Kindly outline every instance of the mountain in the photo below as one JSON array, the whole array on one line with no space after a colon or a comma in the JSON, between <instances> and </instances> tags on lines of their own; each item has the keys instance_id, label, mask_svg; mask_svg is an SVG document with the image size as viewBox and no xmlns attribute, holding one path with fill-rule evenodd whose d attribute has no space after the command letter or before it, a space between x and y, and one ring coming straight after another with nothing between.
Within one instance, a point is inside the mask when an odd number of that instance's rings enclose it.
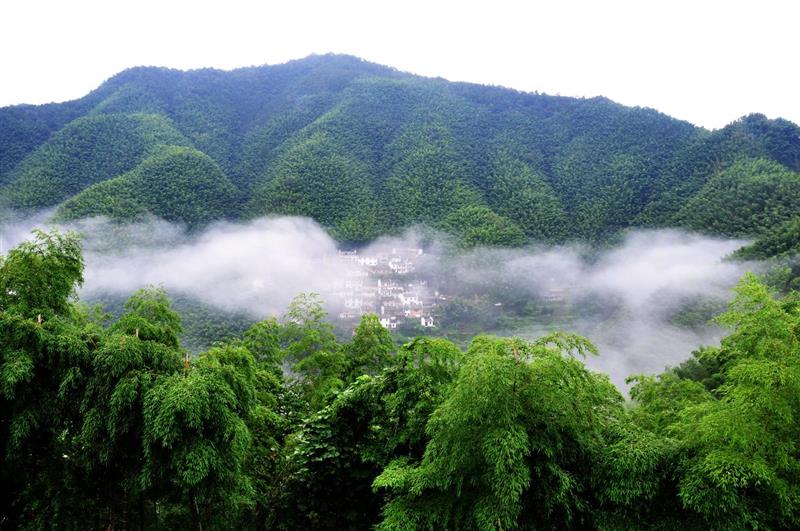
<instances>
[{"instance_id":1,"label":"mountain","mask_svg":"<svg viewBox=\"0 0 800 531\"><path fill-rule=\"evenodd\" d=\"M757 237L800 215L800 127L785 120L749 115L717 131L708 131L649 109L624 107L605 98L578 99L420 77L346 56L325 54L278 65L223 71L208 69L184 71L139 66L120 73L83 98L67 103L0 108L0 206L13 209L57 208L56 217L66 219L102 214L126 220L147 212L196 227L217 219L244 219L269 214L308 215L326 226L339 241L359 243L413 224L425 224L463 235L465 243L517 244L526 240L602 239L630 226L680 226L720 235Z\"/></svg>"}]
</instances>

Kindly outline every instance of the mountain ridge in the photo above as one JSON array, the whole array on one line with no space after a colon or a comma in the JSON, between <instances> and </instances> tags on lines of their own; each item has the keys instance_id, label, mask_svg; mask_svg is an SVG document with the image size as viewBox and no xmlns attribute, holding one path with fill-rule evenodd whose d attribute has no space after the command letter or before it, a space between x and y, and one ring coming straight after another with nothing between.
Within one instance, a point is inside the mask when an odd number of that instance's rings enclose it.
<instances>
[{"instance_id":1,"label":"mountain ridge","mask_svg":"<svg viewBox=\"0 0 800 531\"><path fill-rule=\"evenodd\" d=\"M315 55L281 64L222 70L207 68L184 71L159 67L132 67L113 76L82 98L64 103L0 108L0 206L13 209L58 207L91 187L134 170L152 151L179 144L209 156L238 191L232 207L205 216L202 204L187 205L174 219L194 226L218 218L241 219L268 214L308 215L322 224L343 242L358 243L420 223L460 232L451 224L466 212L488 212L486 230L499 226L517 228L530 240L602 239L625 228L637 226L683 226L715 234L757 237L771 229L772 202L789 204L774 221L776 225L800 215L792 198L775 197L800 183L800 127L786 120L751 114L713 132L649 108L623 106L604 97L574 98L419 76L350 56ZM734 194L731 203L755 210L756 223L740 218L735 228L722 222L705 227L698 216L682 214L688 202L701 211L714 193L706 186L733 165L755 171L743 176L757 202ZM92 133L91 124L115 123L111 133ZM143 131L134 123L145 115L159 124ZM94 190L94 202L114 202ZM80 211L114 211L101 204ZM187 201L198 201L202 194L187 194ZM768 166L770 177L757 178ZM136 182L155 182L157 175ZM758 165L760 159L779 166Z\"/></svg>"}]
</instances>

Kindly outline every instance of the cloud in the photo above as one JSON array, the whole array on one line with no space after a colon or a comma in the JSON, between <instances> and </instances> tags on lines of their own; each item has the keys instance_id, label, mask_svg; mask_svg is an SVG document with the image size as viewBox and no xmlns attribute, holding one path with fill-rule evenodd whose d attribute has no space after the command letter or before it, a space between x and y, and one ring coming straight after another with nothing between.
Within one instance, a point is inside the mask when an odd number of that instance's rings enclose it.
<instances>
[{"instance_id":1,"label":"cloud","mask_svg":"<svg viewBox=\"0 0 800 531\"><path fill-rule=\"evenodd\" d=\"M146 285L161 285L169 292L181 292L228 311L245 311L257 319L281 313L296 294L305 291L329 293L336 280L345 274L344 264L332 258L336 255L336 244L320 226L305 218L263 218L245 224L218 223L199 234L187 234L181 229L157 220L135 224L116 229L104 220L91 220L89 232L85 223L77 228L88 234L85 281L82 296L96 297L109 293L126 294ZM108 248L102 234L115 233L119 243L116 248Z\"/></svg>"},{"instance_id":2,"label":"cloud","mask_svg":"<svg viewBox=\"0 0 800 531\"><path fill-rule=\"evenodd\" d=\"M618 246L599 250L580 245L534 246L523 249L478 249L458 252L445 238L428 231L412 230L402 235L379 239L360 253L375 254L395 248L426 248L426 253L417 263L417 273L428 281L429 289L468 299L483 299L489 305L532 302L556 314L543 319L531 312L493 333L534 338L556 328L584 334L597 344L601 354L586 361L591 368L609 373L615 384L624 389L624 378L632 373L657 372L683 361L698 346L717 342L724 331L709 325L687 327L676 325L674 317L684 306L704 300L719 301L729 298L731 288L745 271L758 266L722 260L745 241L710 238L674 230L630 231ZM125 296L145 285L161 285L172 294L185 294L224 310L249 313L254 320L283 313L291 299L300 292L318 292L336 309L341 282L353 267L336 258L337 246L322 227L307 218L261 218L245 223L216 223L198 234L156 219L121 226L102 219L85 220L67 227L84 233L86 271L81 297L95 299L110 295ZM17 244L33 227L42 225L48 213L22 219L6 216L0 230L0 237L7 247Z\"/></svg>"},{"instance_id":3,"label":"cloud","mask_svg":"<svg viewBox=\"0 0 800 531\"><path fill-rule=\"evenodd\" d=\"M747 242L740 240L717 239L675 230L630 231L619 246L598 252L583 246L566 246L506 251L479 249L464 257L454 277L456 282L475 282L483 278L485 286L502 281L508 283L510 291L538 297L556 296L570 309L556 324L558 328L588 336L598 347L601 355L587 360L588 367L607 373L620 388L625 388L624 380L630 374L659 372L669 365L674 366L687 358L697 346L717 343L725 332L713 325L702 322L693 327L680 326L673 321L676 314L690 304L706 301L720 305L730 297L730 289L747 270L759 269L759 264L725 261L725 257ZM541 336L554 328L539 321L508 332L530 338Z\"/></svg>"}]
</instances>

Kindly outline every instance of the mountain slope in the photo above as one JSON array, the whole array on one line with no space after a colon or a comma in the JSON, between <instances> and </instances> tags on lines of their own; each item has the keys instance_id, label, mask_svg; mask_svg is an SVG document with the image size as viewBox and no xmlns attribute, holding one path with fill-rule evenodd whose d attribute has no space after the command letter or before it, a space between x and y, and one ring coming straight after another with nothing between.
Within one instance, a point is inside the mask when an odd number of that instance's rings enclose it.
<instances>
[{"instance_id":1,"label":"mountain slope","mask_svg":"<svg viewBox=\"0 0 800 531\"><path fill-rule=\"evenodd\" d=\"M729 167L714 174L708 181L684 206L674 217L682 225L698 231L709 231L728 236L739 236L758 235L800 214L800 175L773 161L762 159L740 159Z\"/></svg>"},{"instance_id":2,"label":"mountain slope","mask_svg":"<svg viewBox=\"0 0 800 531\"><path fill-rule=\"evenodd\" d=\"M184 72L160 68L134 68L119 74L79 101L38 107L0 108L0 204L13 208L38 208L66 202L60 213L69 217L101 213L122 218L144 210L197 225L223 216L244 218L274 213L312 216L342 241L361 242L418 222L463 234L452 222L468 218L456 212L477 213L493 227L518 227L528 239L554 241L575 238L601 239L627 227L677 225L719 234L756 235L795 213L784 195L800 168L800 129L790 122L751 115L713 133L648 109L625 107L603 98L576 99L419 77L347 56L325 55L272 66L246 68L227 72L208 69ZM207 195L192 193L193 174L166 173L180 191L168 206L129 202L112 209L104 198L125 202L134 170L165 145L189 147L210 157L225 176L212 178L227 203L230 182L238 189L225 210ZM764 184L763 172L780 176L781 183ZM739 212L761 209L755 222ZM734 205L735 215L720 216L724 205Z\"/></svg>"},{"instance_id":3,"label":"mountain slope","mask_svg":"<svg viewBox=\"0 0 800 531\"><path fill-rule=\"evenodd\" d=\"M743 259L764 259L774 257L788 256L800 254L800 216L775 226L751 244L738 250L736 256Z\"/></svg>"},{"instance_id":4,"label":"mountain slope","mask_svg":"<svg viewBox=\"0 0 800 531\"><path fill-rule=\"evenodd\" d=\"M129 172L115 178L95 184L61 204L56 213L56 218L64 221L103 215L115 219L132 219L149 214L171 221L185 223L190 226L197 226L228 216L231 208L236 204L238 193L216 162L208 156L193 148L174 146L164 146Z\"/></svg>"},{"instance_id":5,"label":"mountain slope","mask_svg":"<svg viewBox=\"0 0 800 531\"><path fill-rule=\"evenodd\" d=\"M81 191L92 184L113 178L131 169L161 144L184 144L188 142L172 127L168 120L159 115L134 113L126 115L118 114L84 116L71 122L39 146L10 172L0 198L10 207L46 207L51 206Z\"/></svg>"}]
</instances>

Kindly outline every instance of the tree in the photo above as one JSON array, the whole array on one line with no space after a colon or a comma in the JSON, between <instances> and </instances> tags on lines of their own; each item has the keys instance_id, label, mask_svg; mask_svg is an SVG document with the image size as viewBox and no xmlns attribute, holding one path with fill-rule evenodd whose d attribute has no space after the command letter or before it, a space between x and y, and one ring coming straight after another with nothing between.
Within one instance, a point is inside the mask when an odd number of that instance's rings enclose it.
<instances>
[{"instance_id":1,"label":"tree","mask_svg":"<svg viewBox=\"0 0 800 531\"><path fill-rule=\"evenodd\" d=\"M105 527L132 527L136 521L140 527L157 524L151 521L153 510L150 493L142 487L144 441L144 415L143 408L145 397L160 378L178 373L182 366L182 356L178 348L177 335L180 331L180 318L170 307L169 301L162 290L147 289L136 292L125 304L125 312L105 335L93 358L81 405L80 447L86 476L95 480L88 484L91 497L97 501L95 517Z\"/></svg>"},{"instance_id":2,"label":"tree","mask_svg":"<svg viewBox=\"0 0 800 531\"><path fill-rule=\"evenodd\" d=\"M800 525L800 422L800 330L800 299L794 294L782 300L775 299L764 285L749 273L740 282L729 311L718 320L733 329L733 333L724 339L718 353L724 382L719 389L721 397L686 408L675 427L693 458L683 466L679 489L681 498L687 507L703 515L713 528L792 528Z\"/></svg>"},{"instance_id":3,"label":"tree","mask_svg":"<svg viewBox=\"0 0 800 531\"><path fill-rule=\"evenodd\" d=\"M361 375L366 374L374 375L378 373L391 362L391 356L394 350L394 345L390 334L381 324L377 315L371 314L365 314L361 319L354 332L353 340L343 347L347 366L345 378L345 382L351 382Z\"/></svg>"},{"instance_id":4,"label":"tree","mask_svg":"<svg viewBox=\"0 0 800 531\"><path fill-rule=\"evenodd\" d=\"M83 272L84 264L77 235L73 233L44 232L39 230L33 230L34 240L22 242L17 248L11 250L2 262L2 270L0 274L0 309L34 318L36 313L42 313L46 316L66 313L70 298L83 281Z\"/></svg>"},{"instance_id":5,"label":"tree","mask_svg":"<svg viewBox=\"0 0 800 531\"><path fill-rule=\"evenodd\" d=\"M291 368L298 376L312 410L318 409L329 395L343 387L342 377L346 367L345 358L336 340L332 325L325 320L327 314L323 307L323 302L317 294L304 293L297 296L290 305L286 313L284 326L285 358L291 364Z\"/></svg>"},{"instance_id":6,"label":"tree","mask_svg":"<svg viewBox=\"0 0 800 531\"><path fill-rule=\"evenodd\" d=\"M795 294L777 300L761 281L748 273L741 281L728 311L718 318L719 323L732 328L732 333L723 339L719 348L707 348L699 352L695 363L683 365L656 378L637 377L631 395L637 403L632 412L636 424L645 430L644 437L665 450L644 472L646 476L662 478L659 495L651 498L650 507L671 508L671 512L657 520L667 525L678 522L705 529L795 528L800 524L800 467L798 443L800 431L797 420L800 412L800 348L797 335L800 328L800 301ZM671 485L664 487L666 477Z\"/></svg>"},{"instance_id":7,"label":"tree","mask_svg":"<svg viewBox=\"0 0 800 531\"><path fill-rule=\"evenodd\" d=\"M75 439L79 426L80 387L98 339L98 329L86 316L70 305L70 298L82 280L83 264L77 235L34 231L34 239L23 243L11 251L0 265L0 446L4 491L0 519L7 519L10 526L45 526L47 522L59 522L71 516L81 521L74 484L81 479L75 472L74 461L81 457Z\"/></svg>"},{"instance_id":8,"label":"tree","mask_svg":"<svg viewBox=\"0 0 800 531\"><path fill-rule=\"evenodd\" d=\"M363 528L377 523L384 496L372 490L373 481L391 460L410 456L421 457L426 440L425 425L432 411L444 399L449 385L457 373L462 353L455 345L444 339L419 338L401 347L397 355L397 362L385 368L378 375L361 375L344 390L336 395L327 406L309 416L295 435L289 438L287 483L284 488L287 498L283 513L289 519L281 523L288 528Z\"/></svg>"},{"instance_id":9,"label":"tree","mask_svg":"<svg viewBox=\"0 0 800 531\"><path fill-rule=\"evenodd\" d=\"M466 355L466 360L443 403L432 414L427 426L429 437L423 458L418 462L403 458L394 460L375 481L375 488L387 490L390 497L379 529L428 528L502 529L519 527L590 526L592 521L588 503L591 497L591 471L603 446L603 423L622 412L622 398L607 378L588 372L581 362L568 354L594 352L594 347L585 340L575 336L555 334L533 342L485 337L474 339Z\"/></svg>"},{"instance_id":10,"label":"tree","mask_svg":"<svg viewBox=\"0 0 800 531\"><path fill-rule=\"evenodd\" d=\"M146 395L144 401L144 468L141 479L143 486L151 491L161 500L182 506L196 528L201 529L210 525L222 526L241 517L244 510L252 507L254 491L251 480L244 467L248 459L252 437L247 424L257 413L256 368L252 355L243 347L225 346L212 349L200 356L183 372L160 377Z\"/></svg>"},{"instance_id":11,"label":"tree","mask_svg":"<svg viewBox=\"0 0 800 531\"><path fill-rule=\"evenodd\" d=\"M457 235L459 244L464 247L474 247L479 245L516 247L525 244L527 239L522 229L509 219L499 215L486 207L473 205L461 208L448 215L442 222L442 228Z\"/></svg>"},{"instance_id":12,"label":"tree","mask_svg":"<svg viewBox=\"0 0 800 531\"><path fill-rule=\"evenodd\" d=\"M283 328L274 317L257 322L245 331L243 339L243 344L253 355L256 361L263 366L271 368L279 374L281 373L283 361L285 357L283 337Z\"/></svg>"}]
</instances>

